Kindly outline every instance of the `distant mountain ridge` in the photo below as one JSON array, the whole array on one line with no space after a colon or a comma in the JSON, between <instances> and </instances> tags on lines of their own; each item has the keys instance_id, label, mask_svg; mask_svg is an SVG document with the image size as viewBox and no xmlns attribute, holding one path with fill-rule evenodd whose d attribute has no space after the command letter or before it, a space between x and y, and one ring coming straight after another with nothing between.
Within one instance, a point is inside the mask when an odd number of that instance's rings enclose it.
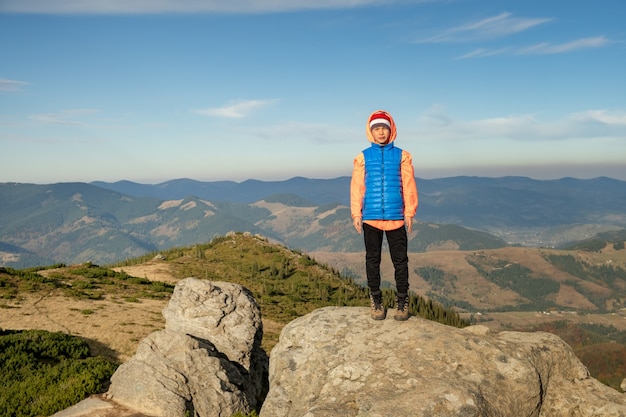
<instances>
[{"instance_id":1,"label":"distant mountain ridge","mask_svg":"<svg viewBox=\"0 0 626 417\"><path fill-rule=\"evenodd\" d=\"M251 179L242 182L228 181L199 181L185 178L171 180L157 184L142 184L129 181L120 181L112 183L96 181L89 184L137 197L152 197L167 200L183 199L192 196L213 201L224 201L249 204L258 201L275 194L291 194L298 195L319 205L329 203L337 203L348 204L349 177L340 177L333 179L310 179L302 177L295 177L284 181L263 181Z\"/></svg>"},{"instance_id":2,"label":"distant mountain ridge","mask_svg":"<svg viewBox=\"0 0 626 417\"><path fill-rule=\"evenodd\" d=\"M611 223L626 224L626 182L605 177L590 179L563 178L556 180L536 180L525 177L507 177L493 178L461 176L428 180L416 178L420 199L418 218L431 222L460 224L464 226L482 228L486 225L500 224L510 226L549 226L578 223ZM122 181L113 183L91 182L96 186L136 197L151 197L166 200L186 198L192 196L213 201L225 201L250 204L274 194L295 194L318 205L333 203L349 205L349 177L340 177L332 179L308 179L301 176L282 181L267 181L249 180L239 183L230 181L205 182L186 179L177 179L153 185Z\"/></svg>"},{"instance_id":3,"label":"distant mountain ridge","mask_svg":"<svg viewBox=\"0 0 626 417\"><path fill-rule=\"evenodd\" d=\"M125 181L114 183L64 183L44 185L7 183L0 184L0 244L0 265L24 267L34 265L24 261L24 254L63 263L90 261L108 263L171 247L205 242L231 231L246 231L262 235L295 249L310 251L358 252L362 250L362 238L352 227L348 202L350 177L325 180L298 177L285 181L204 182L182 179L155 185L145 185ZM604 178L589 180L566 179L551 181L540 181L518 177L491 178L456 177L433 180L417 179L420 195L417 223L409 243L410 250L416 252L440 249L487 249L505 246L508 242L533 245L550 245L578 240L603 232L626 228L626 182Z\"/></svg>"},{"instance_id":4,"label":"distant mountain ridge","mask_svg":"<svg viewBox=\"0 0 626 417\"><path fill-rule=\"evenodd\" d=\"M496 178L482 177L458 176L431 180L416 178L420 199L417 218L428 223L451 224L482 230L502 237L511 243L554 246L563 242L588 237L596 233L626 227L626 182L606 177L587 179L565 178L554 180L537 180L526 177L509 176ZM204 199L246 203L253 203L274 194L285 193L295 194L318 205L336 203L349 206L349 194L350 178L345 176L332 179L312 179L296 177L283 181L268 181L249 180L239 183L231 181L205 182L186 179L177 179L154 185L139 184L126 181L115 183L96 182L91 184L138 197L147 196L165 199L181 199L192 195ZM574 234L567 231L573 225L579 225L579 229ZM555 232L564 234L555 237Z\"/></svg>"}]
</instances>

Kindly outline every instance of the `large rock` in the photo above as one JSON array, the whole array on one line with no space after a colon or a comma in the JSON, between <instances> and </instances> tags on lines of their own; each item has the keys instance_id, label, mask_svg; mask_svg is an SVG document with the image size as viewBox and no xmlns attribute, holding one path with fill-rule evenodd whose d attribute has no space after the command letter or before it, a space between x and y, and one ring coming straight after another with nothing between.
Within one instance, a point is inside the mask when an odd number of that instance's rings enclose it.
<instances>
[{"instance_id":1,"label":"large rock","mask_svg":"<svg viewBox=\"0 0 626 417\"><path fill-rule=\"evenodd\" d=\"M412 316L407 322L397 322L392 319L376 322L370 319L366 308L327 307L317 310L288 324L282 331L279 342L271 352L270 365L270 389L260 413L260 417L396 417L400 416L423 417L517 416L532 417L626 417L626 396L590 377L588 371L575 356L571 348L559 338L548 333L503 332L491 335L486 327L476 326L459 329Z\"/></svg>"},{"instance_id":2,"label":"large rock","mask_svg":"<svg viewBox=\"0 0 626 417\"><path fill-rule=\"evenodd\" d=\"M626 396L592 378L567 344L550 333L504 332L493 334L483 325L459 329L412 316L407 322L370 320L368 309L355 307L330 307L319 309L288 324L283 330L269 361L269 393L268 388L268 357L260 347L262 325L258 306L247 290L235 284L189 278L179 282L165 311L166 327L141 341L135 355L115 371L109 391L102 401L89 400L60 413L57 417L134 417L145 416L182 417L229 417L238 412L248 413L262 405L260 417L502 417L626 417Z\"/></svg>"},{"instance_id":3,"label":"large rock","mask_svg":"<svg viewBox=\"0 0 626 417\"><path fill-rule=\"evenodd\" d=\"M248 291L236 284L187 278L178 283L168 305L163 312L166 322L165 330L153 333L140 342L136 354L118 368L112 377L107 398L126 407L148 415L165 416L229 417L238 412L247 413L257 408L267 391L267 375L268 357L260 347L262 335L262 325L259 307Z\"/></svg>"},{"instance_id":4,"label":"large rock","mask_svg":"<svg viewBox=\"0 0 626 417\"><path fill-rule=\"evenodd\" d=\"M239 364L249 371L251 367L255 348L260 345L262 337L262 325L260 309L249 291L240 285L224 282L212 282L193 278L189 278L178 283L167 306L163 311L167 329L183 334L188 334L198 338L209 340L217 350L226 355L230 360Z\"/></svg>"}]
</instances>

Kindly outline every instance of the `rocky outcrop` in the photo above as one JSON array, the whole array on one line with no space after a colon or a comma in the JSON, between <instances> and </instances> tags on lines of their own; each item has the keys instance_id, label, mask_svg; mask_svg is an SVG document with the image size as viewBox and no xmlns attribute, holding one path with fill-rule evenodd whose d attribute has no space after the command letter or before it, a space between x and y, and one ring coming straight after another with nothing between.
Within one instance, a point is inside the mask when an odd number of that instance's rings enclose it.
<instances>
[{"instance_id":1,"label":"rocky outcrop","mask_svg":"<svg viewBox=\"0 0 626 417\"><path fill-rule=\"evenodd\" d=\"M167 322L164 330L153 333L140 342L135 355L117 369L112 378L107 398L128 408L144 414L165 417L174 416L229 417L238 412L248 413L259 406L267 390L267 356L260 346L262 335L262 325L259 307L249 292L237 284L188 278L178 283L168 305L162 312Z\"/></svg>"},{"instance_id":2,"label":"rocky outcrop","mask_svg":"<svg viewBox=\"0 0 626 417\"><path fill-rule=\"evenodd\" d=\"M370 320L368 309L356 307L330 307L319 309L286 325L269 359L259 346L262 334L261 318L258 305L246 289L235 284L186 278L178 283L164 314L167 326L141 341L135 355L115 371L109 391L103 398L92 398L59 413L55 417L127 417L150 416L175 417L229 417L238 412L247 413L262 406L259 417L626 417L626 396L592 378L567 344L550 333L491 332L484 325L459 329L412 316L407 322Z\"/></svg>"},{"instance_id":3,"label":"rocky outcrop","mask_svg":"<svg viewBox=\"0 0 626 417\"><path fill-rule=\"evenodd\" d=\"M317 310L288 324L283 330L270 358L270 389L260 413L260 417L387 417L408 416L417 417L446 416L603 417L626 417L626 396L592 378L567 344L552 334L539 332L535 333L505 332L490 334L486 327L478 326L459 329L414 317L403 323L389 319L374 323L366 310L361 308L329 307Z\"/></svg>"}]
</instances>

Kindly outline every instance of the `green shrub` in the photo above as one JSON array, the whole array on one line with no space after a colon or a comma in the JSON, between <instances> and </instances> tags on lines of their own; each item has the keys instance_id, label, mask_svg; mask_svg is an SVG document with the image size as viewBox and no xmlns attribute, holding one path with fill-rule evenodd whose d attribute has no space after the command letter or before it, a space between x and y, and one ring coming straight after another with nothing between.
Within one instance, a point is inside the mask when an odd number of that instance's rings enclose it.
<instances>
[{"instance_id":1,"label":"green shrub","mask_svg":"<svg viewBox=\"0 0 626 417\"><path fill-rule=\"evenodd\" d=\"M101 357L89 357L89 347L85 341L77 337L59 333L52 333L40 330L14 331L0 331L0 397L0 415L5 416L22 417L49 416L78 402L92 394L102 392L118 365Z\"/></svg>"}]
</instances>

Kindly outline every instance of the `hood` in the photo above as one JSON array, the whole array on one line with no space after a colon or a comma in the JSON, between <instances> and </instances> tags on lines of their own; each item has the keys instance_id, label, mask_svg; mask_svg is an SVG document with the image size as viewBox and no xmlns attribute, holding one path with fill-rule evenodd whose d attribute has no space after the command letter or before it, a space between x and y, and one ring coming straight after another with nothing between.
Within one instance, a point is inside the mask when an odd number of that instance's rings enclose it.
<instances>
[{"instance_id":1,"label":"hood","mask_svg":"<svg viewBox=\"0 0 626 417\"><path fill-rule=\"evenodd\" d=\"M366 122L366 133L369 143L375 143L370 130L369 125L369 121L374 113L382 113L386 114L389 118L391 125L389 143L393 142L395 140L397 132L395 122L392 116L387 112L383 110L376 110L369 115Z\"/></svg>"}]
</instances>

